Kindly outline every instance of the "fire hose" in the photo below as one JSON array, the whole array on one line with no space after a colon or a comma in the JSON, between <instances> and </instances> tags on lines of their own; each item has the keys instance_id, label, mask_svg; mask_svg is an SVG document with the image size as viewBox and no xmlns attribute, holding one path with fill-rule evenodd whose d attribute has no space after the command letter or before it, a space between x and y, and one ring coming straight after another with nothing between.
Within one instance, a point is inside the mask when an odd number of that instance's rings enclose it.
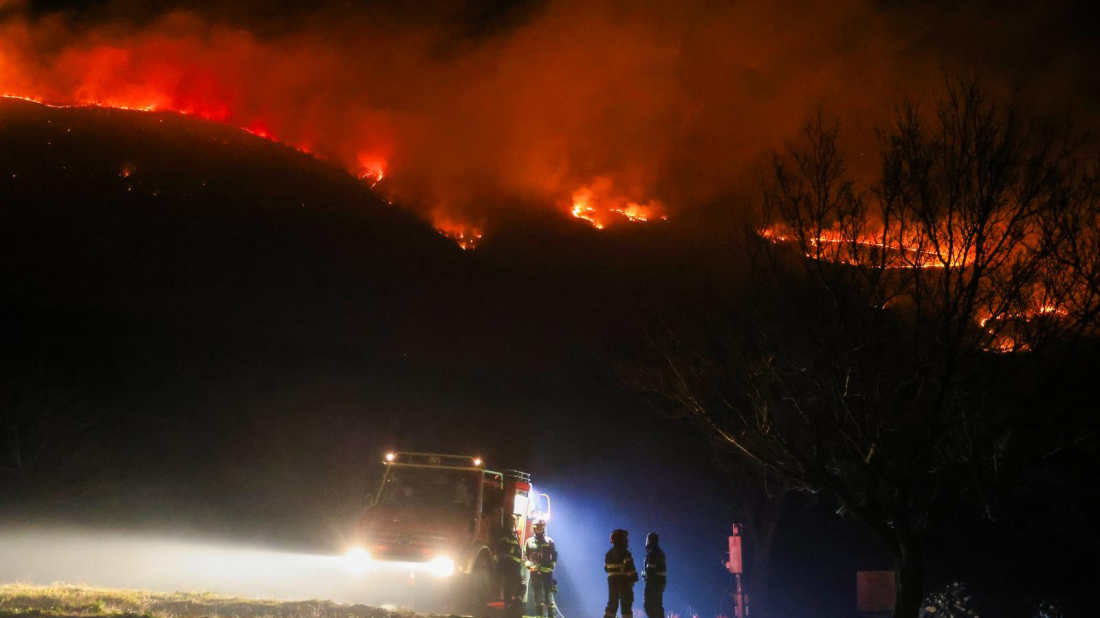
<instances>
[{"instance_id":1,"label":"fire hose","mask_svg":"<svg viewBox=\"0 0 1100 618\"><path fill-rule=\"evenodd\" d=\"M550 606L553 610L555 615L550 618L565 618L557 606L556 602L553 602L553 595L551 597L551 601ZM556 579L554 579L551 586L550 593L552 595L556 594L558 591L558 585Z\"/></svg>"},{"instance_id":2,"label":"fire hose","mask_svg":"<svg viewBox=\"0 0 1100 618\"><path fill-rule=\"evenodd\" d=\"M558 582L554 579L548 592L550 596L547 600L550 608L553 610L553 615L549 618L565 618L558 607L552 596L558 592ZM524 617L527 618L535 618L533 617Z\"/></svg>"}]
</instances>

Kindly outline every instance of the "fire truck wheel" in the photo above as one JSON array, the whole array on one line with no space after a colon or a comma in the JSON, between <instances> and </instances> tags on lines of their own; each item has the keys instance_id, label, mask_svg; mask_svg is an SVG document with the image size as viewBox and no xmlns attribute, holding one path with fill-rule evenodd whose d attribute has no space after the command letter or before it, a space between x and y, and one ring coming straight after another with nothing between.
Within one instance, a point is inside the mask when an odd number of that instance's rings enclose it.
<instances>
[{"instance_id":1,"label":"fire truck wheel","mask_svg":"<svg viewBox=\"0 0 1100 618\"><path fill-rule=\"evenodd\" d=\"M464 615L481 617L488 615L488 605L492 599L492 581L491 568L485 560L479 560L469 574L462 577L462 581L458 588L458 596L456 603L460 613Z\"/></svg>"}]
</instances>

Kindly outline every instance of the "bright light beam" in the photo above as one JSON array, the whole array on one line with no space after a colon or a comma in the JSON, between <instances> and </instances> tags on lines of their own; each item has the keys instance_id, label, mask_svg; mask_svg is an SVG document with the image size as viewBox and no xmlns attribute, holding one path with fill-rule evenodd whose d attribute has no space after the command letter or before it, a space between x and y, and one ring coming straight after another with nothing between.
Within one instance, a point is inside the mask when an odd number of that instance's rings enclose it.
<instances>
[{"instance_id":1,"label":"bright light beam","mask_svg":"<svg viewBox=\"0 0 1100 618\"><path fill-rule=\"evenodd\" d=\"M308 554L205 540L129 535L65 529L21 528L0 530L0 581L19 581L42 584L54 582L80 583L96 587L193 592L211 592L222 595L289 600L326 599L339 602L426 608L434 591L408 584L417 580L416 573L431 575L421 585L444 579L455 572L455 563L445 556L426 563L384 563L373 560L363 548L352 548L342 555Z\"/></svg>"}]
</instances>

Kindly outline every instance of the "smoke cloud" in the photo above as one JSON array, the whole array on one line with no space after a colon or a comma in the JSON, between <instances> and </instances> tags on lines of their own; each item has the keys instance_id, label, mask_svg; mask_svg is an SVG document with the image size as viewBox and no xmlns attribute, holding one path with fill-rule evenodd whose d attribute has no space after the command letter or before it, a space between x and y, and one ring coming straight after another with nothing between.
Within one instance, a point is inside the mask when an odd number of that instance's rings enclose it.
<instances>
[{"instance_id":1,"label":"smoke cloud","mask_svg":"<svg viewBox=\"0 0 1100 618\"><path fill-rule=\"evenodd\" d=\"M57 103L83 103L176 110L226 122L330 159L373 182L382 177L377 189L434 221L480 228L508 210L549 207L568 214L579 192L603 222L627 221L621 210L675 216L729 194L768 150L782 146L819 102L841 111L841 120L865 129L900 97L934 88L950 55L926 40L931 24L948 17L889 14L877 3L861 0L815 3L757 0L733 3L691 0L673 3L608 0L557 0L474 16L426 4L424 17L414 8L395 12L369 5L328 4L278 20L229 18L195 6L129 19L121 4L90 19L65 12L41 13L9 0L0 5L0 92Z\"/></svg>"}]
</instances>

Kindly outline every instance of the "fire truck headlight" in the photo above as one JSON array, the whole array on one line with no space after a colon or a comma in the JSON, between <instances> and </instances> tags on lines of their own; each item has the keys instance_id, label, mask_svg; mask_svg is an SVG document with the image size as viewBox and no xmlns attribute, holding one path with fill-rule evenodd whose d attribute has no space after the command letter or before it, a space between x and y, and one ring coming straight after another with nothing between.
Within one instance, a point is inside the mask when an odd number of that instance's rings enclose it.
<instances>
[{"instance_id":1,"label":"fire truck headlight","mask_svg":"<svg viewBox=\"0 0 1100 618\"><path fill-rule=\"evenodd\" d=\"M371 558L369 552L362 548L354 547L347 550L345 554L345 560L350 568L356 571L365 571L371 565Z\"/></svg>"},{"instance_id":2,"label":"fire truck headlight","mask_svg":"<svg viewBox=\"0 0 1100 618\"><path fill-rule=\"evenodd\" d=\"M455 564L452 559L445 557L438 557L429 562L429 570L431 574L437 577L450 577L455 571Z\"/></svg>"}]
</instances>

